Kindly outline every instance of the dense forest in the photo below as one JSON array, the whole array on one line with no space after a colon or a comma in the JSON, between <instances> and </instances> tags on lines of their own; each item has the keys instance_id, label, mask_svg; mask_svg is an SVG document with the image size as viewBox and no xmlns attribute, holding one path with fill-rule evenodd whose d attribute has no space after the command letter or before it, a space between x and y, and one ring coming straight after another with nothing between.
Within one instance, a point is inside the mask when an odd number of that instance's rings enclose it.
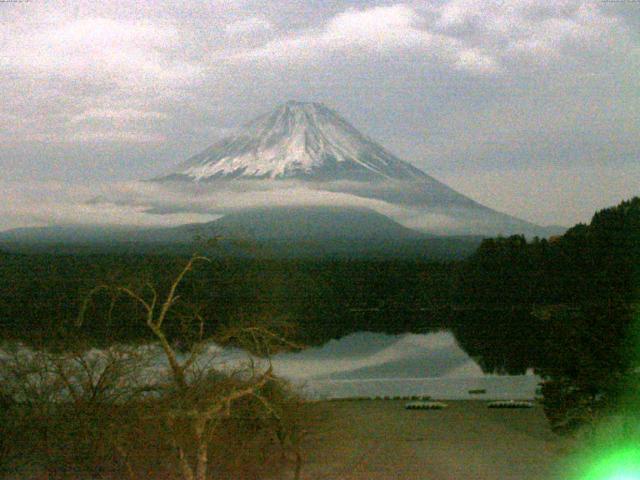
<instances>
[{"instance_id":1,"label":"dense forest","mask_svg":"<svg viewBox=\"0 0 640 480\"><path fill-rule=\"evenodd\" d=\"M425 331L443 326L440 310L451 303L454 264L406 260L379 261L357 260L283 260L223 258L199 265L185 282L183 296L192 308L200 308L211 323L230 323L240 318L255 319L267 316L282 318L297 324L300 338L307 343L315 344L359 330L398 332L410 330ZM92 288L101 284L114 285L154 283L162 290L189 257L178 255L107 255L3 254L0 266L2 282L0 300L0 325L2 337L49 343L65 336L74 323L84 299ZM139 314L124 299L108 322L93 322L82 334L98 342L141 339L147 333L137 320ZM92 312L105 317L111 299L102 295L91 306Z\"/></svg>"},{"instance_id":2,"label":"dense forest","mask_svg":"<svg viewBox=\"0 0 640 480\"><path fill-rule=\"evenodd\" d=\"M518 369L524 364L532 366L547 380L542 384L546 410L553 426L559 429L577 425L594 414L620 402L637 383L637 325L640 264L640 197L597 212L589 225L577 225L558 238L528 242L521 236L485 240L475 254L464 264L453 294L454 301L480 306L455 319L461 324L455 328L460 340L471 354L481 358L489 369Z\"/></svg>"}]
</instances>

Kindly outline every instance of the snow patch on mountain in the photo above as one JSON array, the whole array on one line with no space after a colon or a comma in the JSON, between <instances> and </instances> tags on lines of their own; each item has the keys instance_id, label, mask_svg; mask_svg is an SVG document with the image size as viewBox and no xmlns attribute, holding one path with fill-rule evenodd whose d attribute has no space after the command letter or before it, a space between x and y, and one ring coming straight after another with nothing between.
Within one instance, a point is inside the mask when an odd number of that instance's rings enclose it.
<instances>
[{"instance_id":1,"label":"snow patch on mountain","mask_svg":"<svg viewBox=\"0 0 640 480\"><path fill-rule=\"evenodd\" d=\"M290 101L275 110L252 121L239 133L222 140L201 153L187 160L177 172L165 178L170 179L184 178L198 181L235 178L250 178L326 180L348 179L353 180L393 179L406 180L426 179L430 177L408 163L401 160L361 133L336 112L319 103L294 102Z\"/></svg>"}]
</instances>

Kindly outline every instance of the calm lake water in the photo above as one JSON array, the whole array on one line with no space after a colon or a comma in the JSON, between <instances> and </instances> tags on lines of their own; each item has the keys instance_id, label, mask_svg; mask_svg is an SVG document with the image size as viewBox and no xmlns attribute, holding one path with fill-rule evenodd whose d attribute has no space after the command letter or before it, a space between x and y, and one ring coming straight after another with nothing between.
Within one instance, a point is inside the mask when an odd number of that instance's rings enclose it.
<instances>
[{"instance_id":1,"label":"calm lake water","mask_svg":"<svg viewBox=\"0 0 640 480\"><path fill-rule=\"evenodd\" d=\"M442 331L433 333L389 335L380 333L359 332L298 352L277 354L271 360L275 373L297 385L306 395L312 398L384 397L425 395L441 399L533 399L539 378L532 374L511 376L484 374L480 366L459 346L452 332ZM221 369L234 370L252 360L265 367L267 361L250 357L241 350L221 347L211 342L198 358L197 365L204 368L210 366ZM164 355L157 345L149 345L136 349L146 361L141 378L156 378L163 375L167 367ZM105 351L94 349L84 354L96 362L105 355ZM29 350L21 346L21 351L28 354Z\"/></svg>"}]
</instances>

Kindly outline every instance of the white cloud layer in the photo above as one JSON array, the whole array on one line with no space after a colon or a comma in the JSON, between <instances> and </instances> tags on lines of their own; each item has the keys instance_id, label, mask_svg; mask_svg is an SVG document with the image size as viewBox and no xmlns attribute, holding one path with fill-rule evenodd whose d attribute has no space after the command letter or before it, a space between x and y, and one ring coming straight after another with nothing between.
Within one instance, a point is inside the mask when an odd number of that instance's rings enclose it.
<instances>
[{"instance_id":1,"label":"white cloud layer","mask_svg":"<svg viewBox=\"0 0 640 480\"><path fill-rule=\"evenodd\" d=\"M335 53L357 55L370 53L379 54L390 54L414 49L422 53L431 54L434 58L446 61L456 68L466 69L480 73L493 71L498 68L492 58L476 48L465 45L454 38L439 34L422 27L424 20L413 8L403 4L375 7L360 10L351 8L333 17L321 28L272 40L260 47L238 53L234 58L247 61L260 60L271 62L311 62L319 56Z\"/></svg>"},{"instance_id":2,"label":"white cloud layer","mask_svg":"<svg viewBox=\"0 0 640 480\"><path fill-rule=\"evenodd\" d=\"M144 21L135 21L97 17L88 17L61 22L44 30L30 31L11 39L7 38L2 51L2 68L39 76L48 76L57 73L67 79L98 79L113 82L121 87L145 89L152 85L168 88L174 83L188 81L199 69L183 62L172 62L167 54L179 40L179 33L173 26Z\"/></svg>"},{"instance_id":3,"label":"white cloud layer","mask_svg":"<svg viewBox=\"0 0 640 480\"><path fill-rule=\"evenodd\" d=\"M229 23L224 28L226 33L233 36L238 35L248 35L256 32L257 31L267 31L272 29L273 25L268 19L254 16L252 17L246 18Z\"/></svg>"},{"instance_id":4,"label":"white cloud layer","mask_svg":"<svg viewBox=\"0 0 640 480\"><path fill-rule=\"evenodd\" d=\"M502 74L510 62L521 60L542 63L561 60L568 47L575 46L589 48L591 42L601 41L621 26L615 18L602 13L595 2L586 3L578 0L566 0L547 7L536 0L516 0L508 2L497 2L490 0L451 0L438 5L429 4L420 8L401 3L388 6L378 6L359 9L351 8L332 17L321 27L274 39L259 47L238 53L235 57L246 60L264 60L268 62L307 62L336 52L349 55L366 53L389 54L414 50L450 67L478 74Z\"/></svg>"},{"instance_id":5,"label":"white cloud layer","mask_svg":"<svg viewBox=\"0 0 640 480\"><path fill-rule=\"evenodd\" d=\"M13 228L67 224L95 225L150 226L170 226L210 221L220 216L208 213L182 212L160 216L146 213L148 206L136 204L118 204L109 202L95 203L91 202L97 195L108 190L112 192L132 190L133 186L128 184L74 185L58 182L35 182L28 184L9 182L1 182L0 186L7 197L0 205L0 231Z\"/></svg>"},{"instance_id":6,"label":"white cloud layer","mask_svg":"<svg viewBox=\"0 0 640 480\"><path fill-rule=\"evenodd\" d=\"M476 225L464 216L465 212L393 204L382 200L362 197L354 194L332 191L336 185L326 184L321 188L297 182L269 182L249 181L245 182L230 182L226 187L219 184L170 184L143 182L107 182L81 186L56 182L34 182L26 186L20 183L2 181L0 185L7 194L7 200L0 205L0 231L20 227L65 224L98 225L168 226L211 221L224 215L245 209L271 207L338 206L370 209L380 213L407 227L437 234L467 234L472 227L474 233L485 231L492 232L491 228L480 221Z\"/></svg>"},{"instance_id":7,"label":"white cloud layer","mask_svg":"<svg viewBox=\"0 0 640 480\"><path fill-rule=\"evenodd\" d=\"M147 111L148 112L128 108L120 109L98 109L94 108L86 110L79 114L74 116L70 119L70 123L79 123L97 119L103 119L124 122L139 120L167 119L167 114L161 112Z\"/></svg>"}]
</instances>

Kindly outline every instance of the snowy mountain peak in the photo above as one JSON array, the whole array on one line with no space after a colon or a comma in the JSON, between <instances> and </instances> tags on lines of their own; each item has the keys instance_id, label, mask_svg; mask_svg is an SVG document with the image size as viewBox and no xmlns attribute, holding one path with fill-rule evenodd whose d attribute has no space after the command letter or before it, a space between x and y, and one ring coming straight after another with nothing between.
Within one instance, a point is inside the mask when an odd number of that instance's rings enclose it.
<instances>
[{"instance_id":1,"label":"snowy mountain peak","mask_svg":"<svg viewBox=\"0 0 640 480\"><path fill-rule=\"evenodd\" d=\"M235 135L225 138L182 164L177 171L162 179L178 179L200 181L223 179L248 178L322 180L349 180L366 181L386 179L411 180L429 178L425 173L398 158L364 135L337 113L320 103L310 102L288 101L271 112L254 119Z\"/></svg>"}]
</instances>

